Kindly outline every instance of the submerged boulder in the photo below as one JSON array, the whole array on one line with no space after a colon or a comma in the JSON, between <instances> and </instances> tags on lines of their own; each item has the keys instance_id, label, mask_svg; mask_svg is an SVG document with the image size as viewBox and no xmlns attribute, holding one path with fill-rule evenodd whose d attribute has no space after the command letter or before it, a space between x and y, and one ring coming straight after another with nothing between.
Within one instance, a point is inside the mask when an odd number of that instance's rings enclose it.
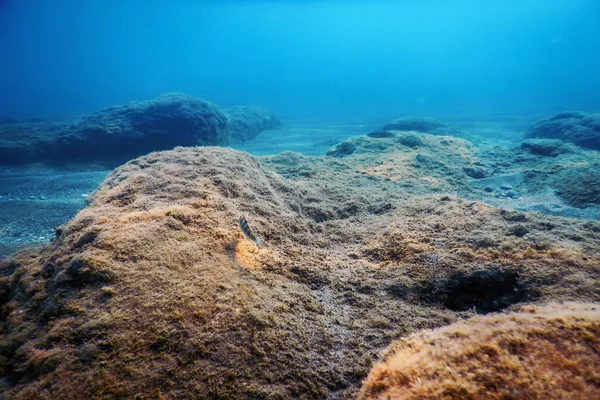
<instances>
[{"instance_id":1,"label":"submerged boulder","mask_svg":"<svg viewBox=\"0 0 600 400\"><path fill-rule=\"evenodd\" d=\"M177 146L212 145L227 144L230 140L226 132L227 116L215 105L192 96L178 93L169 93L149 101L137 102L124 106L109 107L81 119L60 135L56 139L44 142L40 145L39 158L45 161L64 163L65 161L78 162L98 162L108 164L118 164L149 152L170 149Z\"/></svg>"},{"instance_id":2,"label":"submerged boulder","mask_svg":"<svg viewBox=\"0 0 600 400\"><path fill-rule=\"evenodd\" d=\"M343 157L352 154L357 149L357 145L350 141L344 141L344 142L337 144L333 146L327 151L326 155L336 157Z\"/></svg>"},{"instance_id":3,"label":"submerged boulder","mask_svg":"<svg viewBox=\"0 0 600 400\"><path fill-rule=\"evenodd\" d=\"M462 168L464 173L468 176L474 179L482 179L486 177L487 176L487 172L484 168L477 166L465 166Z\"/></svg>"},{"instance_id":4,"label":"submerged boulder","mask_svg":"<svg viewBox=\"0 0 600 400\"><path fill-rule=\"evenodd\" d=\"M410 147L415 147L422 146L424 143L422 139L419 135L412 133L404 133L404 134L400 136L398 141L403 145Z\"/></svg>"},{"instance_id":5,"label":"submerged boulder","mask_svg":"<svg viewBox=\"0 0 600 400\"><path fill-rule=\"evenodd\" d=\"M521 144L520 148L532 154L543 156L555 157L561 154L568 152L568 148L564 146L563 140L557 139L527 139Z\"/></svg>"},{"instance_id":6,"label":"submerged boulder","mask_svg":"<svg viewBox=\"0 0 600 400\"><path fill-rule=\"evenodd\" d=\"M397 135L393 132L382 130L377 130L379 131L374 131L367 134L368 137L375 138L389 138L394 137Z\"/></svg>"},{"instance_id":7,"label":"submerged boulder","mask_svg":"<svg viewBox=\"0 0 600 400\"><path fill-rule=\"evenodd\" d=\"M226 112L229 118L229 121L227 130L233 141L244 141L252 139L257 136L260 132L267 130L274 130L282 128L282 124L273 113L260 107L254 106L238 106L227 109Z\"/></svg>"},{"instance_id":8,"label":"submerged boulder","mask_svg":"<svg viewBox=\"0 0 600 400\"><path fill-rule=\"evenodd\" d=\"M149 152L172 149L177 146L187 146L226 145L234 141L242 141L254 138L260 131L281 128L282 123L270 112L256 106L234 107L224 112L218 106L189 95L178 93L169 93L149 101L135 102L128 105L110 107L72 121L6 121L0 124L0 164L22 164L41 162L50 164L91 163L112 167Z\"/></svg>"},{"instance_id":9,"label":"submerged boulder","mask_svg":"<svg viewBox=\"0 0 600 400\"><path fill-rule=\"evenodd\" d=\"M60 132L69 128L69 125L62 121L52 121L36 119L31 119L18 121L6 118L0 125L0 164L7 165L20 165L39 161L38 154L40 144L46 141L50 142L56 138Z\"/></svg>"},{"instance_id":10,"label":"submerged boulder","mask_svg":"<svg viewBox=\"0 0 600 400\"><path fill-rule=\"evenodd\" d=\"M407 117L401 118L389 122L382 127L382 130L403 131L413 131L441 136L452 136L464 138L469 140L473 139L470 136L459 129L448 125L442 122L432 118L416 117Z\"/></svg>"},{"instance_id":11,"label":"submerged boulder","mask_svg":"<svg viewBox=\"0 0 600 400\"><path fill-rule=\"evenodd\" d=\"M538 121L529 127L525 134L526 138L540 138L559 139L570 142L582 147L598 150L600 150L600 113L570 112L563 112L553 117Z\"/></svg>"},{"instance_id":12,"label":"submerged boulder","mask_svg":"<svg viewBox=\"0 0 600 400\"><path fill-rule=\"evenodd\" d=\"M597 384L597 372L600 367L597 345L600 334L600 315L596 303L583 304L572 303L564 305L555 304L542 307L524 307L521 312L477 317L442 328L413 335L392 345L384 361L373 368L360 393L359 399L407 399L554 398L584 399L599 398L600 388Z\"/></svg>"},{"instance_id":13,"label":"submerged boulder","mask_svg":"<svg viewBox=\"0 0 600 400\"><path fill-rule=\"evenodd\" d=\"M600 206L600 163L590 164L591 165L569 167L557 175L555 182L557 193L566 203L572 206L577 207Z\"/></svg>"}]
</instances>

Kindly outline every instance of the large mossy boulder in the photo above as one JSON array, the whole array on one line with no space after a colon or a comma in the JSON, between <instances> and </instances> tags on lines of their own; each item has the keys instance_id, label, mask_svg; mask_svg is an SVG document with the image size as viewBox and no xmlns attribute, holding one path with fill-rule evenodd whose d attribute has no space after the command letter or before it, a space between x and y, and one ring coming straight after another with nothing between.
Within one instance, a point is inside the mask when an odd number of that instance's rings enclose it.
<instances>
[{"instance_id":1,"label":"large mossy boulder","mask_svg":"<svg viewBox=\"0 0 600 400\"><path fill-rule=\"evenodd\" d=\"M597 349L600 332L600 315L595 303L569 303L564 305L555 304L539 307L530 306L524 307L518 312L477 317L438 329L419 333L400 340L391 345L383 360L373 368L358 397L362 400L389 399L501 399L518 398L591 399L600 397L600 387L597 383L600 364Z\"/></svg>"},{"instance_id":2,"label":"large mossy boulder","mask_svg":"<svg viewBox=\"0 0 600 400\"><path fill-rule=\"evenodd\" d=\"M600 206L600 163L596 163L583 166L570 166L556 176L555 184L557 189L557 194L569 205L582 208L592 206Z\"/></svg>"},{"instance_id":3,"label":"large mossy boulder","mask_svg":"<svg viewBox=\"0 0 600 400\"><path fill-rule=\"evenodd\" d=\"M255 106L236 106L226 110L229 120L227 130L229 135L233 141L241 142L255 138L261 132L267 130L274 130L282 128L282 124L273 113L261 107Z\"/></svg>"},{"instance_id":4,"label":"large mossy boulder","mask_svg":"<svg viewBox=\"0 0 600 400\"><path fill-rule=\"evenodd\" d=\"M167 93L153 100L136 102L127 105L113 106L73 120L59 121L34 120L18 121L7 119L0 120L0 165L20 165L38 162L54 165L79 164L93 164L111 168L130 160L153 151L169 150L178 146L220 146L252 139L261 131L281 128L282 124L273 113L256 106L237 106L224 111L216 105L187 94L177 93Z\"/></svg>"},{"instance_id":5,"label":"large mossy boulder","mask_svg":"<svg viewBox=\"0 0 600 400\"><path fill-rule=\"evenodd\" d=\"M169 93L149 101L137 102L123 106L110 107L85 117L72 125L55 139L44 142L39 145L39 158L45 161L62 163L66 161L77 162L99 162L105 164L119 164L149 152L169 149L179 146L210 145L222 145L231 142L226 130L228 120L226 116L216 105L185 94Z\"/></svg>"},{"instance_id":6,"label":"large mossy boulder","mask_svg":"<svg viewBox=\"0 0 600 400\"><path fill-rule=\"evenodd\" d=\"M529 127L525 134L526 138L539 138L558 139L573 143L579 146L596 150L600 150L600 113L570 112L563 112L553 117L538 121Z\"/></svg>"},{"instance_id":7,"label":"large mossy boulder","mask_svg":"<svg viewBox=\"0 0 600 400\"><path fill-rule=\"evenodd\" d=\"M555 157L561 154L568 152L568 148L564 146L563 140L557 139L527 139L521 144L520 148L532 154L542 156Z\"/></svg>"},{"instance_id":8,"label":"large mossy boulder","mask_svg":"<svg viewBox=\"0 0 600 400\"><path fill-rule=\"evenodd\" d=\"M441 136L451 136L464 138L469 140L473 139L469 135L457 128L448 125L438 120L432 118L418 117L405 117L403 118L396 119L385 124L381 129L385 131L412 131Z\"/></svg>"}]
</instances>

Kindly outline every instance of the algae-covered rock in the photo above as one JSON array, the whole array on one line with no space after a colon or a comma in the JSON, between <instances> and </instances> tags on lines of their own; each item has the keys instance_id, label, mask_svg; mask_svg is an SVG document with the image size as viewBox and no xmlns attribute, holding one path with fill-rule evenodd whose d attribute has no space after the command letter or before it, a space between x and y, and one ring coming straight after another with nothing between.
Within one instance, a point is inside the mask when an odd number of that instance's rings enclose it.
<instances>
[{"instance_id":1,"label":"algae-covered rock","mask_svg":"<svg viewBox=\"0 0 600 400\"><path fill-rule=\"evenodd\" d=\"M423 134L423 145L412 149L391 138L360 137L349 140L357 149L346 157L310 157L292 153L260 157L222 147L181 147L136 158L114 170L87 200L87 207L58 229L52 242L0 263L0 368L5 398L60 398L138 398L337 399L354 398L378 351L410 333L450 324L475 312L487 313L534 301L598 301L600 224L542 215L512 213L460 196L472 183L460 169L465 165L479 166L471 144L456 138L450 147L441 143L445 138ZM239 230L238 216L248 212L252 229L266 246L258 247Z\"/></svg>"},{"instance_id":2,"label":"algae-covered rock","mask_svg":"<svg viewBox=\"0 0 600 400\"><path fill-rule=\"evenodd\" d=\"M228 117L215 105L192 96L178 93L167 93L153 100L137 102L127 105L110 107L78 119L66 121L48 121L40 120L0 123L0 164L14 165L41 162L54 165L60 165L77 163L88 164L96 164L112 167L149 152L171 149L178 146L215 145L225 145L234 140L227 129ZM261 127L268 126L263 118Z\"/></svg>"},{"instance_id":3,"label":"algae-covered rock","mask_svg":"<svg viewBox=\"0 0 600 400\"><path fill-rule=\"evenodd\" d=\"M228 122L227 131L233 141L244 141L252 139L258 135L261 131L280 129L283 125L272 112L268 111L263 108L255 106L240 106L230 108L225 111L228 117Z\"/></svg>"},{"instance_id":4,"label":"algae-covered rock","mask_svg":"<svg viewBox=\"0 0 600 400\"><path fill-rule=\"evenodd\" d=\"M170 93L161 96L154 100L134 103L124 106L110 107L83 118L57 138L41 145L39 157L45 161L61 163L68 162L85 162L94 161L112 165L121 163L149 152L169 149L178 146L213 145L227 144L231 141L226 132L227 116L215 105L186 94Z\"/></svg>"},{"instance_id":5,"label":"algae-covered rock","mask_svg":"<svg viewBox=\"0 0 600 400\"><path fill-rule=\"evenodd\" d=\"M484 168L477 166L466 166L462 168L464 173L470 177L476 179L482 179L486 177L487 176L487 172Z\"/></svg>"},{"instance_id":6,"label":"algae-covered rock","mask_svg":"<svg viewBox=\"0 0 600 400\"><path fill-rule=\"evenodd\" d=\"M418 117L406 117L394 120L387 123L382 127L382 130L403 131L412 131L440 136L451 136L464 138L468 140L473 140L474 138L457 128L448 125L442 122L432 118Z\"/></svg>"},{"instance_id":7,"label":"algae-covered rock","mask_svg":"<svg viewBox=\"0 0 600 400\"><path fill-rule=\"evenodd\" d=\"M394 137L397 135L393 132L382 130L377 130L379 131L374 131L367 134L368 137L377 138L389 138Z\"/></svg>"},{"instance_id":8,"label":"algae-covered rock","mask_svg":"<svg viewBox=\"0 0 600 400\"><path fill-rule=\"evenodd\" d=\"M415 147L422 146L424 142L423 141L421 137L417 134L412 133L408 132L410 133L405 133L401 136L399 137L398 141L403 145L410 147Z\"/></svg>"},{"instance_id":9,"label":"algae-covered rock","mask_svg":"<svg viewBox=\"0 0 600 400\"><path fill-rule=\"evenodd\" d=\"M560 154L568 152L568 150L560 139L528 139L521 144L520 148L532 154L543 156L555 157Z\"/></svg>"},{"instance_id":10,"label":"algae-covered rock","mask_svg":"<svg viewBox=\"0 0 600 400\"><path fill-rule=\"evenodd\" d=\"M596 163L584 166L573 166L566 169L557 175L555 182L557 193L567 204L575 207L600 206L600 164Z\"/></svg>"},{"instance_id":11,"label":"algae-covered rock","mask_svg":"<svg viewBox=\"0 0 600 400\"><path fill-rule=\"evenodd\" d=\"M525 307L516 313L491 315L483 317L477 317L442 328L413 335L394 343L389 349L384 361L374 367L363 385L358 399L489 399L522 398L587 399L600 398L600 388L597 384L600 364L597 348L600 337L600 305L570 303L565 305L554 304L542 307Z\"/></svg>"},{"instance_id":12,"label":"algae-covered rock","mask_svg":"<svg viewBox=\"0 0 600 400\"><path fill-rule=\"evenodd\" d=\"M357 145L350 141L345 141L333 146L325 153L329 156L338 157L343 157L351 154L357 149Z\"/></svg>"},{"instance_id":13,"label":"algae-covered rock","mask_svg":"<svg viewBox=\"0 0 600 400\"><path fill-rule=\"evenodd\" d=\"M538 121L529 127L525 135L529 138L542 138L559 139L573 143L582 147L598 150L600 150L600 113L575 112L564 112L550 118Z\"/></svg>"},{"instance_id":14,"label":"algae-covered rock","mask_svg":"<svg viewBox=\"0 0 600 400\"><path fill-rule=\"evenodd\" d=\"M189 95L178 93L167 93L153 100L137 102L127 105L110 107L75 120L55 122L41 120L29 121L6 121L0 124L0 164L17 165L40 162L56 165L71 164L97 164L112 167L152 151L168 150L178 146L190 146L225 145L252 139L261 131L281 128L282 124L273 113L256 106L241 106L222 111L218 106Z\"/></svg>"}]
</instances>

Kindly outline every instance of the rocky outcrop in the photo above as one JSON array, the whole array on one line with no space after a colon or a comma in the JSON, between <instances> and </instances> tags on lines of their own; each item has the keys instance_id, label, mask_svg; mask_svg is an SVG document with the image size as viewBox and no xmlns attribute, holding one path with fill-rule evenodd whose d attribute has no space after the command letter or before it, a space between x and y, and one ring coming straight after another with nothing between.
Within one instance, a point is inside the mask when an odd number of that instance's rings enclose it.
<instances>
[{"instance_id":1,"label":"rocky outcrop","mask_svg":"<svg viewBox=\"0 0 600 400\"><path fill-rule=\"evenodd\" d=\"M255 106L239 106L230 108L225 110L229 118L227 130L229 135L233 141L240 142L255 138L261 132L267 130L274 130L282 128L282 124L272 112L268 111L263 108Z\"/></svg>"},{"instance_id":2,"label":"rocky outcrop","mask_svg":"<svg viewBox=\"0 0 600 400\"><path fill-rule=\"evenodd\" d=\"M415 147L422 146L424 142L423 143L423 139L416 134L408 133L404 133L404 134L399 136L399 142L404 145L410 147Z\"/></svg>"},{"instance_id":3,"label":"rocky outcrop","mask_svg":"<svg viewBox=\"0 0 600 400\"><path fill-rule=\"evenodd\" d=\"M520 148L532 154L537 155L544 156L555 157L561 154L567 153L569 150L564 144L562 140L556 139L527 139L521 144Z\"/></svg>"},{"instance_id":4,"label":"rocky outcrop","mask_svg":"<svg viewBox=\"0 0 600 400\"><path fill-rule=\"evenodd\" d=\"M600 361L598 354L598 343L600 339L600 305L571 303L564 305L555 304L542 307L524 307L521 312L478 317L435 330L416 334L393 344L389 349L384 361L375 366L364 384L359 396L360 400L391 399L484 399L527 398L584 399L600 398L600 388L597 384Z\"/></svg>"},{"instance_id":5,"label":"rocky outcrop","mask_svg":"<svg viewBox=\"0 0 600 400\"><path fill-rule=\"evenodd\" d=\"M70 122L27 121L19 122L10 121L0 124L0 164L15 165L39 162L55 165L76 164L90 164L113 167L144 154L154 151L168 150L178 146L228 145L232 142L250 140L263 130L281 128L281 122L271 113L259 107L235 107L225 112L215 105L192 96L178 93L169 93L149 101L135 102L128 105L110 107Z\"/></svg>"},{"instance_id":6,"label":"rocky outcrop","mask_svg":"<svg viewBox=\"0 0 600 400\"><path fill-rule=\"evenodd\" d=\"M530 138L541 138L558 139L573 143L579 146L600 151L600 113L571 112L563 112L553 117L538 121L529 127L524 136Z\"/></svg>"},{"instance_id":7,"label":"rocky outcrop","mask_svg":"<svg viewBox=\"0 0 600 400\"><path fill-rule=\"evenodd\" d=\"M333 146L327 151L326 155L336 157L342 157L347 156L353 153L357 149L357 145L350 141L344 141L344 142L337 144Z\"/></svg>"},{"instance_id":8,"label":"rocky outcrop","mask_svg":"<svg viewBox=\"0 0 600 400\"><path fill-rule=\"evenodd\" d=\"M600 162L582 166L570 166L564 169L557 174L554 182L557 190L557 194L568 204L575 207L600 206Z\"/></svg>"},{"instance_id":9,"label":"rocky outcrop","mask_svg":"<svg viewBox=\"0 0 600 400\"><path fill-rule=\"evenodd\" d=\"M460 129L449 126L442 122L432 118L416 117L408 117L404 118L400 118L387 123L381 129L385 131L393 130L402 131L413 131L435 135L443 136L468 137Z\"/></svg>"},{"instance_id":10,"label":"rocky outcrop","mask_svg":"<svg viewBox=\"0 0 600 400\"><path fill-rule=\"evenodd\" d=\"M465 166L462 168L464 173L468 176L474 179L482 179L486 177L487 175L487 171L483 168L479 166Z\"/></svg>"},{"instance_id":11,"label":"rocky outcrop","mask_svg":"<svg viewBox=\"0 0 600 400\"><path fill-rule=\"evenodd\" d=\"M214 145L228 144L230 140L226 133L227 116L215 105L185 94L171 93L160 96L154 100L134 103L124 106L111 107L85 117L73 124L56 138L39 144L37 153L41 160L52 162L98 162L110 165L117 165L149 152L170 149L177 146Z\"/></svg>"},{"instance_id":12,"label":"rocky outcrop","mask_svg":"<svg viewBox=\"0 0 600 400\"><path fill-rule=\"evenodd\" d=\"M37 120L26 120L22 121L8 120L0 124L0 165L21 165L38 161L42 143L50 143L59 136L61 132L67 131L71 127L64 122Z\"/></svg>"},{"instance_id":13,"label":"rocky outcrop","mask_svg":"<svg viewBox=\"0 0 600 400\"><path fill-rule=\"evenodd\" d=\"M504 310L522 303L574 300L598 302L600 224L530 213L507 212L478 201L464 200L456 194L471 187L460 167L476 161L475 149L463 140L422 135L423 145L408 147L395 137L354 139L356 151L343 157L307 157L291 152L261 158L223 147L181 147L140 157L114 170L96 192L87 197L88 206L57 230L53 242L0 264L0 370L5 398L57 398L308 398L347 399L355 396L381 349L412 332L439 327L473 315ZM236 219L246 211L255 235L266 245L260 248L241 233ZM553 374L553 367L542 362L535 372ZM597 354L589 351L586 365L595 366Z\"/></svg>"}]
</instances>

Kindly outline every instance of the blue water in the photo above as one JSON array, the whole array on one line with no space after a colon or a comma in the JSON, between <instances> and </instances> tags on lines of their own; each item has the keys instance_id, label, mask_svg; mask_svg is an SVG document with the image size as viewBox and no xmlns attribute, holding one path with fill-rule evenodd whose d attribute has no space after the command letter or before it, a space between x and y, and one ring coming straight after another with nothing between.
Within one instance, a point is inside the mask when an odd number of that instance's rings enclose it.
<instances>
[{"instance_id":1,"label":"blue water","mask_svg":"<svg viewBox=\"0 0 600 400\"><path fill-rule=\"evenodd\" d=\"M589 0L537 0L515 1L464 0L376 1L266 1L118 0L0 0L0 116L19 118L37 115L66 115L90 112L110 105L154 98L163 92L178 91L195 95L223 106L248 103L264 105L284 117L365 118L382 115L483 115L490 114L549 115L567 109L590 111L600 109L600 2Z\"/></svg>"}]
</instances>

